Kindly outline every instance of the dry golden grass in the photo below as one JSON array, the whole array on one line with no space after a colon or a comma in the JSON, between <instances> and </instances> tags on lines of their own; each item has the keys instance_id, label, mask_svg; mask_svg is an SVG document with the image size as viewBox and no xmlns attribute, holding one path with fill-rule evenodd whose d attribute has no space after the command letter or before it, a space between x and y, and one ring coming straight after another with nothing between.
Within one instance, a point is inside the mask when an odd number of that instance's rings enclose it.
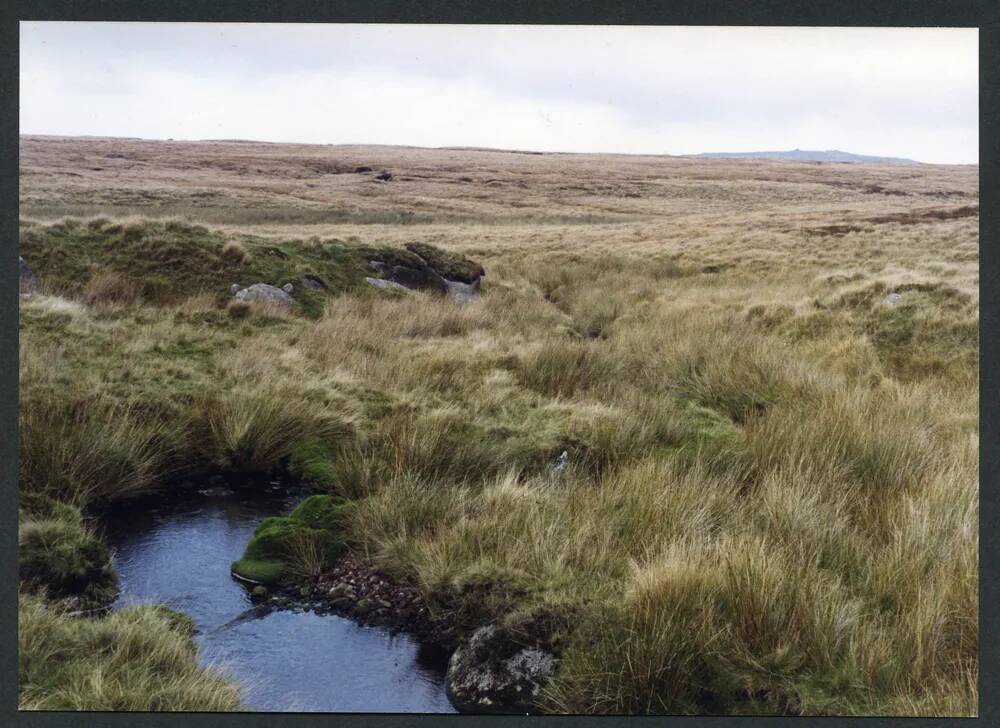
<instances>
[{"instance_id":1,"label":"dry golden grass","mask_svg":"<svg viewBox=\"0 0 1000 728\"><path fill-rule=\"evenodd\" d=\"M483 620L511 609L574 609L574 628L544 706L551 711L972 715L978 711L978 168L972 167L851 165L395 148L23 138L22 215L49 221L71 214L189 218L240 244L253 262L279 240L343 241L347 246L425 242L466 253L487 267L482 299L463 307L425 294L392 298L364 288L328 298L321 317L226 314L205 290L173 304L92 306L63 291L22 303L22 438L30 466L21 488L69 499L113 498L119 473L122 492L149 487L168 452L185 445L208 463L261 468L287 457L307 464L322 486L357 499L348 534L355 549L435 597L475 581L521 596L487 600ZM80 400L119 415L113 428L96 415L68 417ZM352 171L360 164L394 172L387 185ZM49 432L60 433L59 459L44 462ZM556 476L550 464L567 449L571 466ZM86 445L97 436L116 446L93 452Z\"/></svg>"}]
</instances>

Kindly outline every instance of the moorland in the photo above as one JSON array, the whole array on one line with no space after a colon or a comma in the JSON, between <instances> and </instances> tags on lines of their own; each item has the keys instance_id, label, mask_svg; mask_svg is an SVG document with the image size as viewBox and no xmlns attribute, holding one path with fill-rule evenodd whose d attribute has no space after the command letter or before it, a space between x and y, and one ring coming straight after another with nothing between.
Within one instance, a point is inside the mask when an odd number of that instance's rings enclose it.
<instances>
[{"instance_id":1,"label":"moorland","mask_svg":"<svg viewBox=\"0 0 1000 728\"><path fill-rule=\"evenodd\" d=\"M328 497L307 534L276 557L294 583L319 583L344 555L407 586L456 644L485 624L545 645L558 659L535 704L546 712L976 715L978 677L978 167L851 164L504 151L25 136L20 147L20 253L38 281L20 303L20 569L19 676L22 709L234 710L240 707L239 686L198 661L189 619L153 604L103 615L89 611L115 591L115 573L97 521L101 513L195 473L284 471ZM480 296L465 304L431 292L374 289L370 261L415 243L484 266ZM291 308L233 302L230 287L293 283ZM314 531L337 531L336 550L309 549Z\"/></svg>"}]
</instances>

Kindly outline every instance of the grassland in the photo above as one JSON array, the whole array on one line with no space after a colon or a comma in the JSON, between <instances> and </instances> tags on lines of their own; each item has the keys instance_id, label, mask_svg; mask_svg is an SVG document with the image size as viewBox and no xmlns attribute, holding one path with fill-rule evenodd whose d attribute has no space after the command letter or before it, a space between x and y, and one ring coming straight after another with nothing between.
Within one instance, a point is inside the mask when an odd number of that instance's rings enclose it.
<instances>
[{"instance_id":1,"label":"grassland","mask_svg":"<svg viewBox=\"0 0 1000 728\"><path fill-rule=\"evenodd\" d=\"M21 302L21 538L68 505L90 515L136 493L167 487L173 474L209 469L260 469L284 464L319 488L352 499L346 534L354 552L421 589L428 604L473 626L514 613L573 614L559 670L543 699L550 712L975 715L978 708L978 170L974 167L850 165L477 151L22 137L21 146L22 254L43 282L40 293ZM488 270L481 299L464 307L430 295L390 296L359 283L369 250L425 242L475 258ZM48 700L63 685L36 683L25 663L47 658L30 625L47 623L54 632L113 630L116 623L58 616L57 607L27 595L21 609L22 706L142 706L142 694L117 702L67 685L63 702ZM290 314L255 309L238 318L225 308L230 283L281 282L309 273L330 283ZM148 697L155 708L227 705L207 674L196 694ZM388 184L354 171L360 165L393 172ZM565 449L570 467L556 476L550 465Z\"/></svg>"}]
</instances>

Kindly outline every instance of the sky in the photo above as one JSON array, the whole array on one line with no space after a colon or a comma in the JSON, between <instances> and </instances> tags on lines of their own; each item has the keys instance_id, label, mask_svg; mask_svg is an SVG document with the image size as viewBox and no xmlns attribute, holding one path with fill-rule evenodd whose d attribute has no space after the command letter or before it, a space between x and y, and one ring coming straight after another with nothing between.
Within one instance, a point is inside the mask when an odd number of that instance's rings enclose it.
<instances>
[{"instance_id":1,"label":"sky","mask_svg":"<svg viewBox=\"0 0 1000 728\"><path fill-rule=\"evenodd\" d=\"M20 132L26 134L121 136L176 140L226 139L333 144L397 144L421 146L473 146L544 151L662 154L799 149L837 149L862 154L905 157L933 163L976 163L978 159L978 30L946 28L834 28L137 23L21 22L20 27Z\"/></svg>"}]
</instances>

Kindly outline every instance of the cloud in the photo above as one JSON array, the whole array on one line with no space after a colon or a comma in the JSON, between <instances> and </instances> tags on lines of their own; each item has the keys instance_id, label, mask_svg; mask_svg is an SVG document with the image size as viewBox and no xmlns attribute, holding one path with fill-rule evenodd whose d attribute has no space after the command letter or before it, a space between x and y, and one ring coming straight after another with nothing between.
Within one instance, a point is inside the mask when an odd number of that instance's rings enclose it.
<instances>
[{"instance_id":1,"label":"cloud","mask_svg":"<svg viewBox=\"0 0 1000 728\"><path fill-rule=\"evenodd\" d=\"M156 138L236 138L323 143L376 143L430 146L471 145L563 151L608 151L660 153L820 147L944 162L974 162L978 155L978 43L975 29L670 28L652 27L21 23L21 133L116 135Z\"/></svg>"}]
</instances>

